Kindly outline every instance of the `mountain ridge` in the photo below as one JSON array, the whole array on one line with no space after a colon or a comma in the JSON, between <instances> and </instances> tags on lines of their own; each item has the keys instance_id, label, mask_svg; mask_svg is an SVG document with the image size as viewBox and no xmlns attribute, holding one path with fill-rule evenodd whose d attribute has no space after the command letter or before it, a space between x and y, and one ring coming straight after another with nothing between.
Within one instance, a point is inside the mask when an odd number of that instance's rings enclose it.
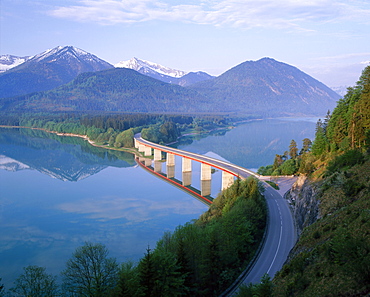
<instances>
[{"instance_id":1,"label":"mountain ridge","mask_svg":"<svg viewBox=\"0 0 370 297\"><path fill-rule=\"evenodd\" d=\"M246 61L230 69L214 79L200 82L188 87L209 98L223 102L225 109L233 110L234 105L237 101L241 105L260 111L264 110L272 112L278 110L289 109L296 113L300 111L307 114L314 112L314 109L320 108L322 111L334 108L337 100L341 97L328 87L297 68L288 64L277 61L271 58L263 58L257 61ZM233 100L227 100L232 96Z\"/></svg>"},{"instance_id":2,"label":"mountain ridge","mask_svg":"<svg viewBox=\"0 0 370 297\"><path fill-rule=\"evenodd\" d=\"M30 57L31 56L22 56L24 57L12 55L6 54L8 55L0 55L0 73L4 72L13 68L27 61Z\"/></svg>"},{"instance_id":3,"label":"mountain ridge","mask_svg":"<svg viewBox=\"0 0 370 297\"><path fill-rule=\"evenodd\" d=\"M268 58L263 58L257 61L246 61L230 69L216 78L202 72L191 72L179 77L171 77L157 72L147 67L158 68L163 73L179 76L184 73L145 60L133 59L125 65L144 71L144 74L129 68L118 68L87 52L71 46L60 46L31 57L25 62L0 75L0 111L98 111L143 112L229 113L249 115L255 117L307 115L325 115L328 109L332 109L340 96L323 84L293 66Z\"/></svg>"},{"instance_id":4,"label":"mountain ridge","mask_svg":"<svg viewBox=\"0 0 370 297\"><path fill-rule=\"evenodd\" d=\"M169 67L163 66L157 63L139 59L135 57L129 60L120 62L114 65L117 68L127 68L135 70L140 73L159 80L167 83L176 84L183 86L187 86L191 85L200 81L207 80L214 77L202 71L194 72L187 72L180 70L173 69Z\"/></svg>"},{"instance_id":5,"label":"mountain ridge","mask_svg":"<svg viewBox=\"0 0 370 297\"><path fill-rule=\"evenodd\" d=\"M137 71L143 74L148 74L154 72L164 75L169 76L174 78L178 78L182 77L187 74L187 72L170 68L156 63L140 59L139 59L135 57L131 59L126 61L122 61L114 65L117 68L129 68Z\"/></svg>"},{"instance_id":6,"label":"mountain ridge","mask_svg":"<svg viewBox=\"0 0 370 297\"><path fill-rule=\"evenodd\" d=\"M12 97L40 91L44 91L52 89L69 82L75 78L79 74L85 72L98 71L106 69L113 68L113 65L91 54L72 46L59 46L42 53L31 57L19 65L0 74L0 98Z\"/></svg>"}]
</instances>

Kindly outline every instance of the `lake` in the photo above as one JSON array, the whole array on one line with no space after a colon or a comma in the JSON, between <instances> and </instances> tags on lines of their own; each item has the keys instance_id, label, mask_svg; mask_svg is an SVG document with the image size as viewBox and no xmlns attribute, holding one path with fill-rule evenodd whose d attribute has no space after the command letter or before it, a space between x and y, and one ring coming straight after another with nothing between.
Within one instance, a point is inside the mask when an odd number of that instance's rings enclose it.
<instances>
[{"instance_id":1,"label":"lake","mask_svg":"<svg viewBox=\"0 0 370 297\"><path fill-rule=\"evenodd\" d=\"M0 236L0 277L8 290L12 286L14 280L22 271L23 266L36 265L46 267L48 273L58 275L76 248L88 241L106 244L112 257L116 257L119 262L130 260L136 261L142 257L147 247L153 248L165 231L173 231L177 226L197 218L208 209L206 205L179 189L151 174L137 165L132 154L93 147L81 138L71 137L62 137L40 131L27 129L11 129L1 128L0 133L0 221L2 226ZM235 129L216 131L206 137L186 137L176 144L178 148L227 160L247 168L255 169L272 163L275 155L284 153L288 148L291 140L295 139L300 149L304 138L314 138L316 119L281 119L254 121L239 124ZM221 187L221 172L216 170L212 177L212 196L215 198ZM192 186L199 188L200 165L193 162ZM175 177L181 180L181 165L176 165ZM181 160L177 157L176 164L181 164Z\"/></svg>"}]
</instances>

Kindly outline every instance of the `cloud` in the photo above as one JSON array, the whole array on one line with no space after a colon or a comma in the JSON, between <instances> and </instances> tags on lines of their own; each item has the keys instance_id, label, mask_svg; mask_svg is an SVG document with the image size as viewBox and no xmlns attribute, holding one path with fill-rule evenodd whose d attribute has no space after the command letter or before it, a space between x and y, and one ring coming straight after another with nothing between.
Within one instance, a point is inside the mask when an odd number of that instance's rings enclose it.
<instances>
[{"instance_id":1,"label":"cloud","mask_svg":"<svg viewBox=\"0 0 370 297\"><path fill-rule=\"evenodd\" d=\"M247 28L275 28L280 29L284 28L307 31L311 30L308 23L319 22L323 23L347 21L351 20L358 23L370 23L370 4L359 1L349 1L339 0L335 1L325 0L262 0L258 1L252 0L212 0L181 4L173 4L169 1L133 0L79 0L76 5L57 7L49 12L52 16L60 18L67 18L82 22L93 22L106 25L138 23L154 20L175 21L218 26L226 26Z\"/></svg>"},{"instance_id":2,"label":"cloud","mask_svg":"<svg viewBox=\"0 0 370 297\"><path fill-rule=\"evenodd\" d=\"M124 198L112 196L106 196L99 200L91 199L87 199L79 201L60 204L57 208L66 212L83 214L92 219L97 219L102 221L125 218L129 222L142 222L151 219L154 215L179 214L194 214L199 213L199 210L205 207L195 200L195 199L183 204L183 201L176 199L165 201L154 201L147 199Z\"/></svg>"}]
</instances>

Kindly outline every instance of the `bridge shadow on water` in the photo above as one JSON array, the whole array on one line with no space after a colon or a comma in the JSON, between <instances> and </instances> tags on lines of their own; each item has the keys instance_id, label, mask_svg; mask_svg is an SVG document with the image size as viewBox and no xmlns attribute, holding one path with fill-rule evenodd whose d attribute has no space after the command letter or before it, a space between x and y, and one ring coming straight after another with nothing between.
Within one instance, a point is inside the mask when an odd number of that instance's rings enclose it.
<instances>
[{"instance_id":1,"label":"bridge shadow on water","mask_svg":"<svg viewBox=\"0 0 370 297\"><path fill-rule=\"evenodd\" d=\"M174 177L170 177L165 173L156 170L152 165L152 160L147 158L136 157L135 160L137 164L145 170L157 177L170 184L180 189L188 194L192 196L204 204L208 206L210 206L212 203L214 199L211 195L202 196L201 191L190 185L184 185L182 181L177 179ZM151 165L146 165L149 164Z\"/></svg>"}]
</instances>

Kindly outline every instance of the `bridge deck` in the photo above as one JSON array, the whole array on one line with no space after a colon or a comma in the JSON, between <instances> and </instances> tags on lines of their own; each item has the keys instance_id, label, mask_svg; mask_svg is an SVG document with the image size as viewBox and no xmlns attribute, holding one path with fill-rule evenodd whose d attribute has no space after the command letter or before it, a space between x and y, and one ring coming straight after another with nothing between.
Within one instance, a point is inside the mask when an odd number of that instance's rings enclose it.
<instances>
[{"instance_id":1,"label":"bridge deck","mask_svg":"<svg viewBox=\"0 0 370 297\"><path fill-rule=\"evenodd\" d=\"M169 153L183 157L199 162L209 165L213 167L227 172L242 179L244 179L251 175L263 180L267 178L258 174L252 171L237 165L224 161L209 157L169 147L157 144L146 140L141 137L140 133L135 135L136 141L152 148L160 150L164 152Z\"/></svg>"}]
</instances>

